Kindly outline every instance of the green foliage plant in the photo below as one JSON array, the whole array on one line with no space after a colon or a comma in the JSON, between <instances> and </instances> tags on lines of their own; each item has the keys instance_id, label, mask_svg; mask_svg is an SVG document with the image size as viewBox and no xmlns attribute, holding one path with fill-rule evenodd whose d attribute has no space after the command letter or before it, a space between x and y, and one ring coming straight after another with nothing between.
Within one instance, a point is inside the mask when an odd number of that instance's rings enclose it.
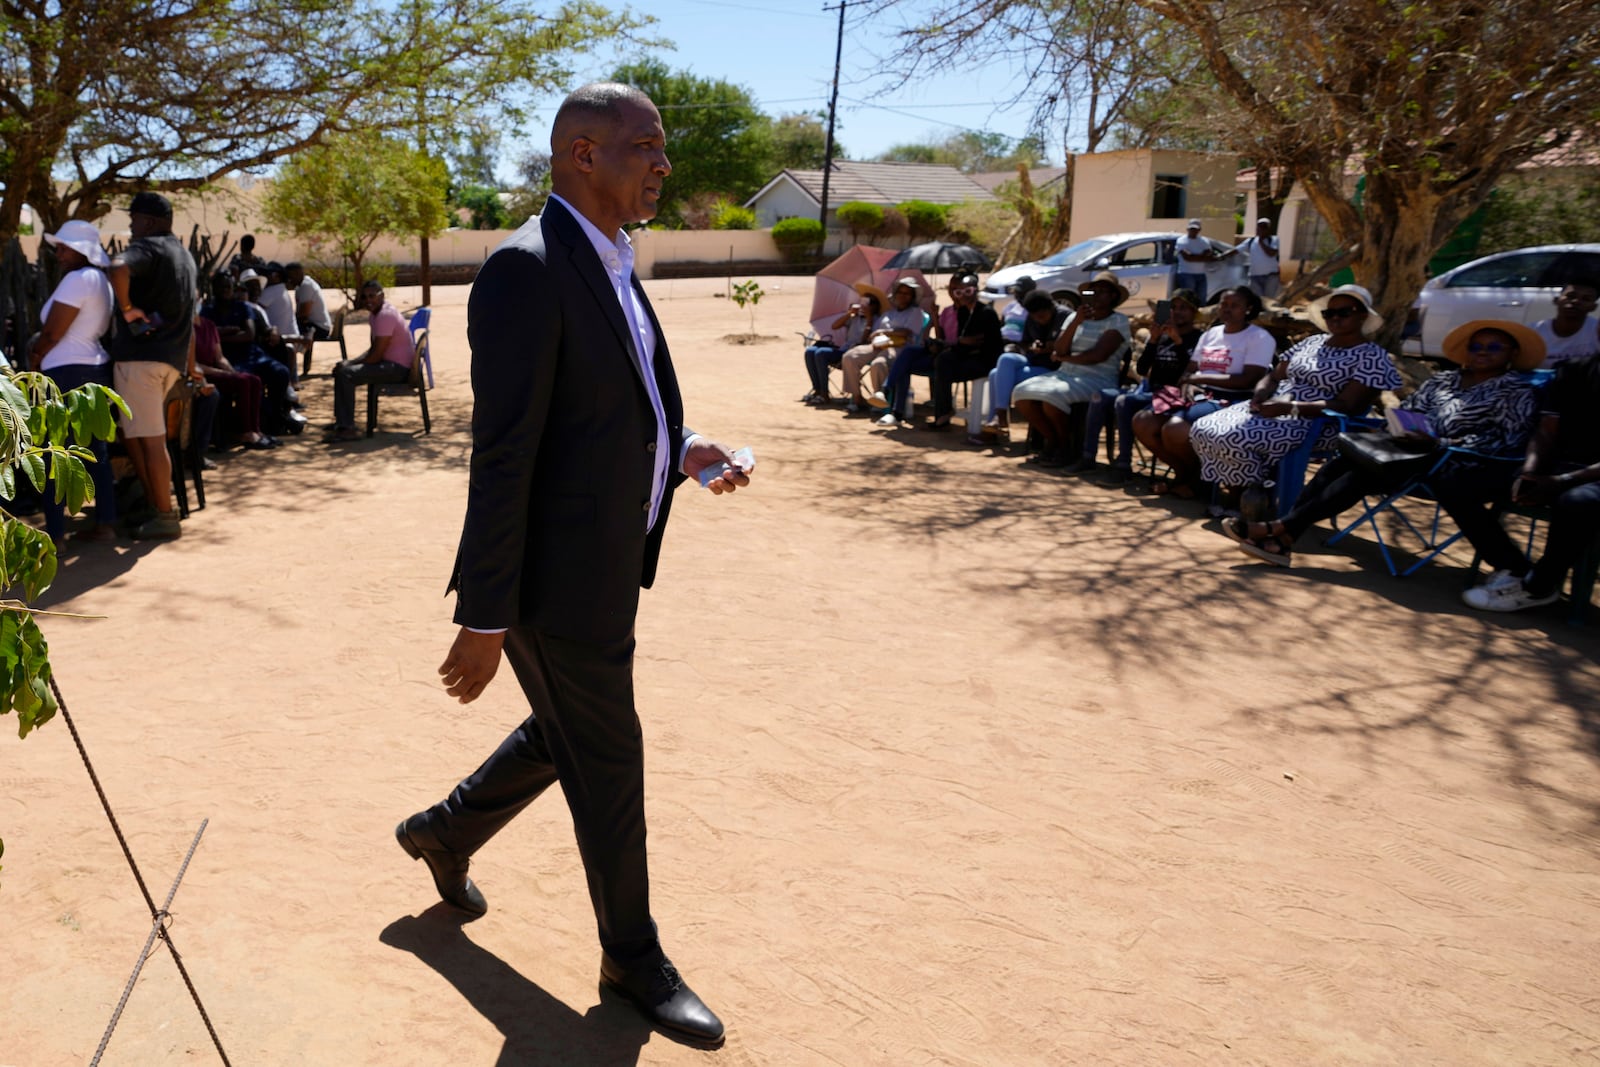
<instances>
[{"instance_id":1,"label":"green foliage plant","mask_svg":"<svg viewBox=\"0 0 1600 1067\"><path fill-rule=\"evenodd\" d=\"M772 229L773 240L785 257L792 262L801 261L819 254L824 238L824 228L818 220L807 217L794 217L778 221Z\"/></svg>"},{"instance_id":2,"label":"green foliage plant","mask_svg":"<svg viewBox=\"0 0 1600 1067\"><path fill-rule=\"evenodd\" d=\"M365 260L378 237L437 236L449 222L446 207L448 173L444 163L395 138L368 133L334 138L287 161L263 200L263 212L270 223L311 244L314 251L330 249L352 263L355 289L363 283Z\"/></svg>"},{"instance_id":3,"label":"green foliage plant","mask_svg":"<svg viewBox=\"0 0 1600 1067\"><path fill-rule=\"evenodd\" d=\"M751 318L751 334L755 333L755 307L765 294L759 285L753 278L744 282L736 284L732 288L731 298L742 309L749 305Z\"/></svg>"},{"instance_id":4,"label":"green foliage plant","mask_svg":"<svg viewBox=\"0 0 1600 1067\"><path fill-rule=\"evenodd\" d=\"M492 187L481 185L468 185L455 192L454 203L470 213L470 228L474 230L498 230L506 227L507 213L498 191Z\"/></svg>"},{"instance_id":5,"label":"green foliage plant","mask_svg":"<svg viewBox=\"0 0 1600 1067\"><path fill-rule=\"evenodd\" d=\"M711 210L710 227L715 230L752 230L756 228L756 214L754 210L724 199L718 201Z\"/></svg>"},{"instance_id":6,"label":"green foliage plant","mask_svg":"<svg viewBox=\"0 0 1600 1067\"><path fill-rule=\"evenodd\" d=\"M95 441L114 437L116 412L128 413L125 403L111 389L88 384L63 394L46 374L0 372L0 497L9 500L15 497L19 474L40 491L45 491L47 475L53 479L55 499L73 513L93 499L94 488L84 463L94 458L88 447ZM16 712L20 738L52 719L58 709L49 685L52 675L47 643L35 617L43 613L29 607L51 584L58 568L55 547L47 535L0 508L0 715Z\"/></svg>"},{"instance_id":7,"label":"green foliage plant","mask_svg":"<svg viewBox=\"0 0 1600 1067\"><path fill-rule=\"evenodd\" d=\"M852 244L860 243L860 239L864 234L869 239L881 231L885 224L885 211L880 205L859 201L849 201L839 205L836 210L836 217L850 229Z\"/></svg>"},{"instance_id":8,"label":"green foliage plant","mask_svg":"<svg viewBox=\"0 0 1600 1067\"><path fill-rule=\"evenodd\" d=\"M921 200L909 200L896 205L897 210L907 219L909 237L914 241L925 241L935 239L945 232L948 227L949 207Z\"/></svg>"}]
</instances>

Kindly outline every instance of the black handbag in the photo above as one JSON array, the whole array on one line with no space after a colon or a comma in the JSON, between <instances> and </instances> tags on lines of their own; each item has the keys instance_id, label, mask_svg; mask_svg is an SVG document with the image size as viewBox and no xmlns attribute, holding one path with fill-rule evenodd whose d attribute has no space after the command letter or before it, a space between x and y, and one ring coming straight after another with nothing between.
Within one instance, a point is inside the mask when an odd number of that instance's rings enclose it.
<instances>
[{"instance_id":1,"label":"black handbag","mask_svg":"<svg viewBox=\"0 0 1600 1067\"><path fill-rule=\"evenodd\" d=\"M1354 466L1374 479L1380 487L1389 492L1397 490L1414 478L1427 472L1437 460L1441 447L1436 440L1418 445L1398 439L1383 431L1343 432L1338 435L1337 445L1340 455Z\"/></svg>"}]
</instances>

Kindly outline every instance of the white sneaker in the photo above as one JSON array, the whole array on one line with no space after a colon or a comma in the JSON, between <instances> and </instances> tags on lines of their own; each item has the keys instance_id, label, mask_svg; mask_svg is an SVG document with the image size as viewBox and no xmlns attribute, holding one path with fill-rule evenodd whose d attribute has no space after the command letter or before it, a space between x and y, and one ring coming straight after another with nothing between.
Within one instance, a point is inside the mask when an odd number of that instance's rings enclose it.
<instances>
[{"instance_id":1,"label":"white sneaker","mask_svg":"<svg viewBox=\"0 0 1600 1067\"><path fill-rule=\"evenodd\" d=\"M884 393L880 391L873 393L866 398L868 404L874 408L879 409L888 409L889 403Z\"/></svg>"},{"instance_id":2,"label":"white sneaker","mask_svg":"<svg viewBox=\"0 0 1600 1067\"><path fill-rule=\"evenodd\" d=\"M876 425L884 427L894 427L899 425L899 418L897 414L890 412L885 414L876 420Z\"/></svg>"},{"instance_id":3,"label":"white sneaker","mask_svg":"<svg viewBox=\"0 0 1600 1067\"><path fill-rule=\"evenodd\" d=\"M1480 585L1480 588L1490 589L1513 585L1520 585L1522 579L1507 570L1495 570L1490 573Z\"/></svg>"},{"instance_id":4,"label":"white sneaker","mask_svg":"<svg viewBox=\"0 0 1600 1067\"><path fill-rule=\"evenodd\" d=\"M1477 610L1508 613L1549 604L1559 599L1559 591L1543 596L1535 596L1526 589L1521 580L1513 577L1509 582L1502 581L1497 584L1486 584L1465 591L1462 595L1463 602Z\"/></svg>"}]
</instances>

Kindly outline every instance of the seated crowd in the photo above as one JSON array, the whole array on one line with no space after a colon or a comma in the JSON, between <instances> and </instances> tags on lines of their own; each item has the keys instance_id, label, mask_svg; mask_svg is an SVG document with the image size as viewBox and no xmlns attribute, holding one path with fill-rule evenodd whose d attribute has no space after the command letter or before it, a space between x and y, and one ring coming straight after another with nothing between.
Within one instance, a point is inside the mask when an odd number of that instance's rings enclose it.
<instances>
[{"instance_id":1,"label":"seated crowd","mask_svg":"<svg viewBox=\"0 0 1600 1067\"><path fill-rule=\"evenodd\" d=\"M1045 294L1020 278L1001 314L977 300L977 275L959 270L949 282L950 305L930 316L915 307L920 290L912 280L894 282L894 308L918 313L891 321L875 288L859 286L867 306L853 306L834 323L844 345L824 341L806 348L811 404L829 403L829 364L844 369L847 414L886 409L877 425L895 427L909 412L913 375L929 377L933 414L920 427L939 431L951 426L955 383L986 391L985 420L969 426L969 442L981 445L1008 433L1012 408L1027 422L1030 466L1122 484L1134 479L1133 444L1148 454L1152 491L1186 499L1203 497L1241 550L1262 562L1290 566L1295 542L1313 525L1401 489L1338 434L1347 427L1359 441L1381 439L1425 480L1427 497L1446 513L1492 572L1462 598L1477 610L1514 611L1558 600L1567 571L1600 537L1600 435L1590 417L1600 406L1600 322L1594 317L1600 282L1569 283L1555 298L1556 315L1533 326L1481 319L1454 328L1442 346L1449 363L1399 403L1411 427L1394 435L1370 428L1382 394L1404 388L1393 359L1374 339L1383 325L1369 292L1359 285L1342 285L1309 307L1317 333L1280 350L1276 337L1256 323L1263 302L1249 286L1221 292L1210 328L1200 328L1201 298L1184 287L1157 306L1149 336L1136 337L1122 306L1130 295L1110 272L1102 272L1074 293ZM1501 527L1501 507L1543 505L1549 525L1543 554L1531 561ZM1283 514L1275 514L1273 486L1286 460L1309 449L1328 457ZM1099 465L1102 430L1110 464Z\"/></svg>"},{"instance_id":2,"label":"seated crowd","mask_svg":"<svg viewBox=\"0 0 1600 1067\"><path fill-rule=\"evenodd\" d=\"M298 263L269 263L254 254L254 237L244 237L228 268L205 280L193 279L193 260L171 234L171 205L156 193L140 193L130 206L134 239L115 260L106 255L94 224L74 219L44 238L59 262L61 278L41 312L41 327L16 358L17 368L44 372L63 392L91 382L118 390L131 412L119 422L119 442L134 470L132 514L120 514L109 445L97 441L87 466L95 488L92 523L71 535L77 541L115 541L120 524L135 539L170 539L182 534L172 503L172 475L167 453L167 398L185 382L189 402L191 452L206 469L216 465L206 455L236 445L252 451L278 447L280 435L300 433L307 422L298 390L299 362L315 342L333 337L333 326L321 288ZM414 352L404 316L385 300L381 284L369 281L361 291L361 305L372 314L372 345L368 352L334 366L334 421L327 426L337 441L359 436L354 425L355 389L360 382L406 380ZM41 500L48 535L60 546L66 539L66 517L48 484ZM192 310L192 330L180 329Z\"/></svg>"}]
</instances>

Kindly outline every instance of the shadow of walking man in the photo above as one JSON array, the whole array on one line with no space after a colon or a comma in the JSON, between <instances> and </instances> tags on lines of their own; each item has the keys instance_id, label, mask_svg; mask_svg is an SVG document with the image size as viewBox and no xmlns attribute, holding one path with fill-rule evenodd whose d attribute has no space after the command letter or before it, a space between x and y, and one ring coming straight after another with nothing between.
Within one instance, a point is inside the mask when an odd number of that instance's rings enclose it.
<instances>
[{"instance_id":1,"label":"shadow of walking man","mask_svg":"<svg viewBox=\"0 0 1600 1067\"><path fill-rule=\"evenodd\" d=\"M454 912L441 903L420 914L397 919L380 933L381 943L411 953L437 972L506 1037L495 1067L522 1067L526 1065L571 1065L575 1067L634 1067L641 1049L654 1031L630 1006L606 997L580 1014L468 938Z\"/></svg>"}]
</instances>

